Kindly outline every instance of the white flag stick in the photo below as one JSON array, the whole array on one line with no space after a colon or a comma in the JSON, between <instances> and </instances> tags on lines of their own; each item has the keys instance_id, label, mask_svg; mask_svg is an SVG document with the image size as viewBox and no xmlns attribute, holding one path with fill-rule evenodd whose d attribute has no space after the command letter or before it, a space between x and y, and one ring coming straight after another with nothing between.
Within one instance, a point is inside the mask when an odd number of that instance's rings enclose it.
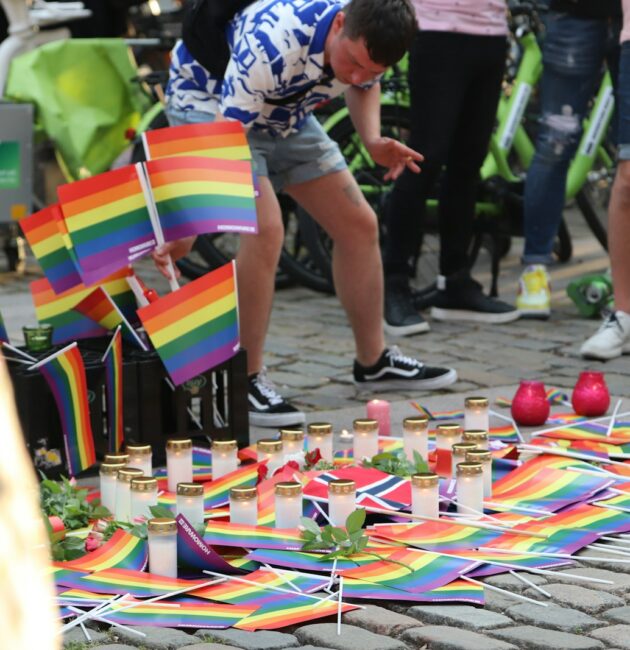
<instances>
[{"instance_id":1,"label":"white flag stick","mask_svg":"<svg viewBox=\"0 0 630 650\"><path fill-rule=\"evenodd\" d=\"M464 580L491 590L511 597L516 599L521 600L544 607L548 607L548 604L519 594L516 594L507 590L482 582L464 575L460 575L460 578Z\"/></svg>"},{"instance_id":2,"label":"white flag stick","mask_svg":"<svg viewBox=\"0 0 630 650\"><path fill-rule=\"evenodd\" d=\"M24 358L29 361L33 362L33 363L37 362L37 359L29 354L10 344L3 341L0 342L0 346L7 349Z\"/></svg>"},{"instance_id":3,"label":"white flag stick","mask_svg":"<svg viewBox=\"0 0 630 650\"><path fill-rule=\"evenodd\" d=\"M530 444L522 444L518 446L519 450L527 451L542 454L548 454L570 458L578 460L582 460L610 465L615 465L627 467L625 463L597 457L593 455L569 451L555 447L549 447Z\"/></svg>"},{"instance_id":4,"label":"white flag stick","mask_svg":"<svg viewBox=\"0 0 630 650\"><path fill-rule=\"evenodd\" d=\"M519 429L514 419L510 417L503 415L495 411L490 409L489 414L494 416L511 424L514 428L518 438L520 442L525 442L524 438Z\"/></svg>"},{"instance_id":5,"label":"white flag stick","mask_svg":"<svg viewBox=\"0 0 630 650\"><path fill-rule=\"evenodd\" d=\"M581 421L577 421L573 423L565 424L549 428L534 432L533 435L538 436L545 435L545 434L560 430L569 429L586 424L592 424L602 422L608 420L610 416L605 416L597 418ZM619 418L624 417L630 415L630 411L616 415Z\"/></svg>"},{"instance_id":6,"label":"white flag stick","mask_svg":"<svg viewBox=\"0 0 630 650\"><path fill-rule=\"evenodd\" d=\"M517 579L529 586L543 595L551 599L551 594L543 589L532 581L527 578L520 573L510 569L509 573Z\"/></svg>"},{"instance_id":7,"label":"white flag stick","mask_svg":"<svg viewBox=\"0 0 630 650\"><path fill-rule=\"evenodd\" d=\"M606 434L608 438L610 436L614 427L616 417L621 405L623 400L619 399L617 402L610 419L610 422Z\"/></svg>"},{"instance_id":8,"label":"white flag stick","mask_svg":"<svg viewBox=\"0 0 630 650\"><path fill-rule=\"evenodd\" d=\"M597 562L612 562L620 564L630 564L630 558L629 560L613 558L599 558L583 556L577 556L565 553L548 552L526 551L520 550L516 551L507 549L502 549L490 547L479 547L479 551L491 553L508 554L515 554L526 555L536 557L546 557L566 559L581 561L581 560Z\"/></svg>"}]
</instances>

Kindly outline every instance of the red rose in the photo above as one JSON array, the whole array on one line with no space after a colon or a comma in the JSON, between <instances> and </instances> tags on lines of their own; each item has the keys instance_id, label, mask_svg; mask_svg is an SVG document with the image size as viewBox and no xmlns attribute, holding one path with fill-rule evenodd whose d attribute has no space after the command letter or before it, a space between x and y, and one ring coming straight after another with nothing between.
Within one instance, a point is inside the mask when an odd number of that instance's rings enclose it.
<instances>
[{"instance_id":1,"label":"red rose","mask_svg":"<svg viewBox=\"0 0 630 650\"><path fill-rule=\"evenodd\" d=\"M319 461L322 460L322 456L320 452L319 448L317 448L305 454L305 464L307 468L315 467Z\"/></svg>"},{"instance_id":2,"label":"red rose","mask_svg":"<svg viewBox=\"0 0 630 650\"><path fill-rule=\"evenodd\" d=\"M87 552L91 552L97 549L102 545L103 541L103 535L100 533L91 532L86 539L85 545L85 549Z\"/></svg>"},{"instance_id":3,"label":"red rose","mask_svg":"<svg viewBox=\"0 0 630 650\"><path fill-rule=\"evenodd\" d=\"M284 472L285 470L293 472L299 472L300 468L298 463L296 461L290 460L282 466L275 470L274 475Z\"/></svg>"},{"instance_id":4,"label":"red rose","mask_svg":"<svg viewBox=\"0 0 630 650\"><path fill-rule=\"evenodd\" d=\"M268 472L268 468L266 464L260 464L258 467L257 472L257 476L258 474L256 485L260 484L263 481L267 478Z\"/></svg>"}]
</instances>

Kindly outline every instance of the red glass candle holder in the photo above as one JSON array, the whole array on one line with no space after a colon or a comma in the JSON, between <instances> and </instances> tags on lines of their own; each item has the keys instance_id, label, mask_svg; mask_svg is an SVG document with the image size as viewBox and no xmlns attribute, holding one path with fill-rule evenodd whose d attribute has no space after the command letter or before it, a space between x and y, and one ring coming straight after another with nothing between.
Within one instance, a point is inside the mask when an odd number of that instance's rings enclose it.
<instances>
[{"instance_id":1,"label":"red glass candle holder","mask_svg":"<svg viewBox=\"0 0 630 650\"><path fill-rule=\"evenodd\" d=\"M576 414L591 417L595 417L600 416L606 413L610 404L610 395L602 372L586 371L580 373L572 394L572 405Z\"/></svg>"},{"instance_id":2,"label":"red glass candle holder","mask_svg":"<svg viewBox=\"0 0 630 650\"><path fill-rule=\"evenodd\" d=\"M518 389L513 399L511 407L511 414L516 423L525 426L538 426L544 424L550 413L550 406L548 401L544 384L538 381L521 381Z\"/></svg>"}]
</instances>

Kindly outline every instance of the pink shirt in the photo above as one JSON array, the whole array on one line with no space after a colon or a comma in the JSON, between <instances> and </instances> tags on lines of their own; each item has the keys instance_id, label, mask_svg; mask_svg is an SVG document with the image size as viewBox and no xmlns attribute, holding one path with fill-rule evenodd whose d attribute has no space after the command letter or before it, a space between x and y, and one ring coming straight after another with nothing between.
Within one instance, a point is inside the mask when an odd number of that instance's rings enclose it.
<instances>
[{"instance_id":1,"label":"pink shirt","mask_svg":"<svg viewBox=\"0 0 630 650\"><path fill-rule=\"evenodd\" d=\"M623 16L623 27L621 33L620 41L622 42L630 40L630 0L622 0Z\"/></svg>"},{"instance_id":2,"label":"pink shirt","mask_svg":"<svg viewBox=\"0 0 630 650\"><path fill-rule=\"evenodd\" d=\"M507 12L505 0L412 0L416 13L420 29L424 31L439 31L491 36L506 35L508 30L507 21ZM630 0L623 0L625 5L630 4Z\"/></svg>"}]
</instances>

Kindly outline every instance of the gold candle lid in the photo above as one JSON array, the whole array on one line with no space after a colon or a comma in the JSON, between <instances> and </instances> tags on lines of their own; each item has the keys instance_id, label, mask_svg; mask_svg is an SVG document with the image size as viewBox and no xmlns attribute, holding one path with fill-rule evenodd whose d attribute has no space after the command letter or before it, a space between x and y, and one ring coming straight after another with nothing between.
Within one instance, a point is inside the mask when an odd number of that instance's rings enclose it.
<instances>
[{"instance_id":1,"label":"gold candle lid","mask_svg":"<svg viewBox=\"0 0 630 650\"><path fill-rule=\"evenodd\" d=\"M151 445L131 445L127 444L126 447L126 452L131 455L152 455L152 449Z\"/></svg>"},{"instance_id":2,"label":"gold candle lid","mask_svg":"<svg viewBox=\"0 0 630 650\"><path fill-rule=\"evenodd\" d=\"M177 495L186 496L204 496L204 488L202 484L182 482L177 484Z\"/></svg>"},{"instance_id":3,"label":"gold candle lid","mask_svg":"<svg viewBox=\"0 0 630 650\"><path fill-rule=\"evenodd\" d=\"M231 451L237 449L237 440L212 440L211 449L217 451Z\"/></svg>"},{"instance_id":4,"label":"gold candle lid","mask_svg":"<svg viewBox=\"0 0 630 650\"><path fill-rule=\"evenodd\" d=\"M108 463L105 462L100 465L99 471L100 469L100 474L117 476L119 470L123 469L127 465L124 463L112 463L114 462Z\"/></svg>"},{"instance_id":5,"label":"gold candle lid","mask_svg":"<svg viewBox=\"0 0 630 650\"><path fill-rule=\"evenodd\" d=\"M166 441L166 449L174 451L183 451L192 449L193 443L191 438L187 438L185 439L170 439Z\"/></svg>"},{"instance_id":6,"label":"gold candle lid","mask_svg":"<svg viewBox=\"0 0 630 650\"><path fill-rule=\"evenodd\" d=\"M152 477L144 476L139 477L135 477L131 479L131 491L138 492L150 492L157 489L158 484L156 478Z\"/></svg>"},{"instance_id":7,"label":"gold candle lid","mask_svg":"<svg viewBox=\"0 0 630 650\"><path fill-rule=\"evenodd\" d=\"M355 432L362 433L377 433L379 428L379 424L377 420L371 419L361 418L353 420L353 428Z\"/></svg>"},{"instance_id":8,"label":"gold candle lid","mask_svg":"<svg viewBox=\"0 0 630 650\"><path fill-rule=\"evenodd\" d=\"M299 429L281 429L280 433L282 441L303 441L305 436L304 430Z\"/></svg>"},{"instance_id":9,"label":"gold candle lid","mask_svg":"<svg viewBox=\"0 0 630 650\"><path fill-rule=\"evenodd\" d=\"M106 454L104 458L104 463L122 463L127 464L129 460L129 453L116 453Z\"/></svg>"},{"instance_id":10,"label":"gold candle lid","mask_svg":"<svg viewBox=\"0 0 630 650\"><path fill-rule=\"evenodd\" d=\"M411 481L413 486L421 488L436 487L439 483L439 477L437 474L430 472L426 472L424 473L418 473L411 476Z\"/></svg>"},{"instance_id":11,"label":"gold candle lid","mask_svg":"<svg viewBox=\"0 0 630 650\"><path fill-rule=\"evenodd\" d=\"M323 423L320 422L316 423L312 423L308 424L307 429L308 434L319 435L325 435L332 434L333 430L332 424L328 423Z\"/></svg>"},{"instance_id":12,"label":"gold candle lid","mask_svg":"<svg viewBox=\"0 0 630 650\"><path fill-rule=\"evenodd\" d=\"M456 423L444 423L442 424L438 424L436 428L436 435L450 436L461 435L462 431L461 426Z\"/></svg>"},{"instance_id":13,"label":"gold candle lid","mask_svg":"<svg viewBox=\"0 0 630 650\"><path fill-rule=\"evenodd\" d=\"M475 397L467 397L465 400L465 408L489 408L489 401L487 397L473 396Z\"/></svg>"},{"instance_id":14,"label":"gold candle lid","mask_svg":"<svg viewBox=\"0 0 630 650\"><path fill-rule=\"evenodd\" d=\"M492 461L492 454L490 450L480 449L474 449L476 450L471 450L466 453L466 462L487 463Z\"/></svg>"},{"instance_id":15,"label":"gold candle lid","mask_svg":"<svg viewBox=\"0 0 630 650\"><path fill-rule=\"evenodd\" d=\"M144 475L143 471L141 469L132 467L124 467L126 468L119 469L117 475L117 480L124 482L131 482L132 479L140 477Z\"/></svg>"},{"instance_id":16,"label":"gold candle lid","mask_svg":"<svg viewBox=\"0 0 630 650\"><path fill-rule=\"evenodd\" d=\"M463 476L473 476L482 474L483 470L482 464L477 462L463 462L456 465L457 474Z\"/></svg>"},{"instance_id":17,"label":"gold candle lid","mask_svg":"<svg viewBox=\"0 0 630 650\"><path fill-rule=\"evenodd\" d=\"M152 533L155 535L169 535L177 531L177 524L175 519L171 518L153 518L148 520L148 532Z\"/></svg>"},{"instance_id":18,"label":"gold candle lid","mask_svg":"<svg viewBox=\"0 0 630 650\"><path fill-rule=\"evenodd\" d=\"M229 493L230 499L239 501L252 500L257 498L257 491L255 487L237 487L235 488L231 488Z\"/></svg>"},{"instance_id":19,"label":"gold candle lid","mask_svg":"<svg viewBox=\"0 0 630 650\"><path fill-rule=\"evenodd\" d=\"M452 454L455 456L459 456L464 457L467 452L477 449L477 444L473 442L459 442L461 443L456 443L452 445Z\"/></svg>"},{"instance_id":20,"label":"gold candle lid","mask_svg":"<svg viewBox=\"0 0 630 650\"><path fill-rule=\"evenodd\" d=\"M282 451L283 447L282 440L268 439L262 439L257 442L257 451L264 453L276 453Z\"/></svg>"},{"instance_id":21,"label":"gold candle lid","mask_svg":"<svg viewBox=\"0 0 630 650\"><path fill-rule=\"evenodd\" d=\"M347 479L337 479L329 482L328 485L328 490L329 494L353 494L356 490L356 486L355 481Z\"/></svg>"},{"instance_id":22,"label":"gold candle lid","mask_svg":"<svg viewBox=\"0 0 630 650\"><path fill-rule=\"evenodd\" d=\"M408 431L417 432L422 432L427 430L428 426L429 418L426 416L414 416L412 417L408 417L403 420L403 428Z\"/></svg>"},{"instance_id":23,"label":"gold candle lid","mask_svg":"<svg viewBox=\"0 0 630 650\"><path fill-rule=\"evenodd\" d=\"M279 482L275 484L275 494L279 496L298 496L302 494L302 484L296 481L288 481L286 482Z\"/></svg>"}]
</instances>

